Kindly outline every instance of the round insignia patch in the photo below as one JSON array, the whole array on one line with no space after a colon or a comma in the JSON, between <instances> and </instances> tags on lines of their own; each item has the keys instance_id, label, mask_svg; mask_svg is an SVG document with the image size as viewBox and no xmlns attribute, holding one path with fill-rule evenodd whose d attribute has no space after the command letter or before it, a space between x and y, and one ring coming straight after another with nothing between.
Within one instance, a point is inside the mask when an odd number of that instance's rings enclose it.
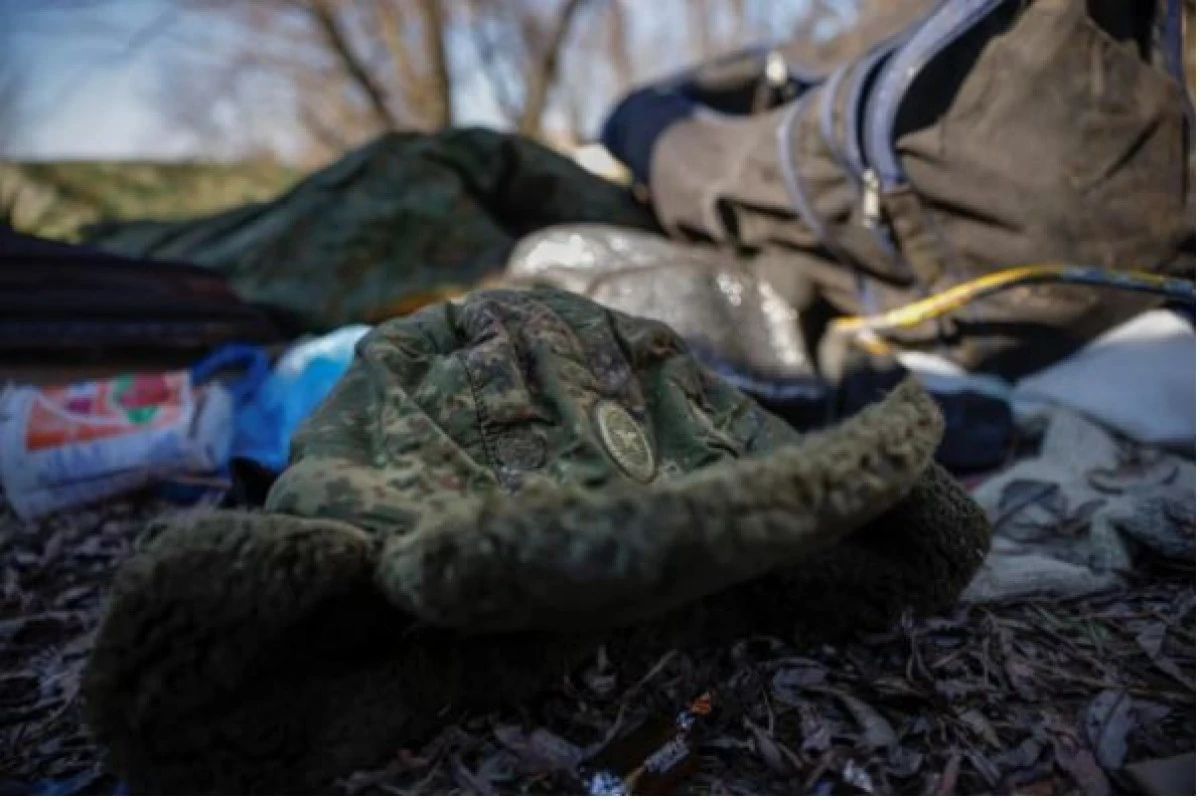
<instances>
[{"instance_id":1,"label":"round insignia patch","mask_svg":"<svg viewBox=\"0 0 1200 800\"><path fill-rule=\"evenodd\" d=\"M604 446L616 464L631 477L642 482L649 482L655 475L655 457L649 441L639 425L625 409L612 401L600 401L594 408L594 418Z\"/></svg>"}]
</instances>

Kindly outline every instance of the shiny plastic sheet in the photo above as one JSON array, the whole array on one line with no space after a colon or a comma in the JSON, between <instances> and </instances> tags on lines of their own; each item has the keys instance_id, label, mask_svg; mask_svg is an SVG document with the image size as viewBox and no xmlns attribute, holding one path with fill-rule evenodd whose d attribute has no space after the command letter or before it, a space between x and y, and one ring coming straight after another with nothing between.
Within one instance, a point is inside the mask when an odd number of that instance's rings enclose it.
<instances>
[{"instance_id":1,"label":"shiny plastic sheet","mask_svg":"<svg viewBox=\"0 0 1200 800\"><path fill-rule=\"evenodd\" d=\"M808 357L797 314L771 286L757 277L734 257L709 249L677 243L652 234L607 225L579 224L550 227L521 239L511 256L506 269L507 282L523 285L549 285L582 294L613 309L662 321L681 334L701 360L746 391L771 398L810 397L822 393Z\"/></svg>"}]
</instances>

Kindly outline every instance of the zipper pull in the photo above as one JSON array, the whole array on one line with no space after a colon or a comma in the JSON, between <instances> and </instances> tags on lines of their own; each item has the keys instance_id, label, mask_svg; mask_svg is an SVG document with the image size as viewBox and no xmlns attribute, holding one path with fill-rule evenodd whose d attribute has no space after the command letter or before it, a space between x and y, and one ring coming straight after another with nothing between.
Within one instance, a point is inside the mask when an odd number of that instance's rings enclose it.
<instances>
[{"instance_id":1,"label":"zipper pull","mask_svg":"<svg viewBox=\"0 0 1200 800\"><path fill-rule=\"evenodd\" d=\"M881 196L881 185L877 174L874 170L869 168L863 172L863 181L865 188L862 204L864 220L868 227L877 227L882 219Z\"/></svg>"},{"instance_id":2,"label":"zipper pull","mask_svg":"<svg viewBox=\"0 0 1200 800\"><path fill-rule=\"evenodd\" d=\"M787 84L789 77L789 72L788 65L782 54L773 50L767 56L764 69L764 74L768 84L774 88L780 88Z\"/></svg>"}]
</instances>

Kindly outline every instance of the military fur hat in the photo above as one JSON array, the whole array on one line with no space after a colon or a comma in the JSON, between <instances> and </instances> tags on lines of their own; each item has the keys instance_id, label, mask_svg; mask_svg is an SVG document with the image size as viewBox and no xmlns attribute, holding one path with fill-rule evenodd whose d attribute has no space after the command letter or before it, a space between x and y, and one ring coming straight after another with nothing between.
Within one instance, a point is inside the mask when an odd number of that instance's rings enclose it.
<instances>
[{"instance_id":1,"label":"military fur hat","mask_svg":"<svg viewBox=\"0 0 1200 800\"><path fill-rule=\"evenodd\" d=\"M84 680L93 728L111 750L113 765L140 792L309 791L430 731L444 707L519 702L600 641L643 640L679 646L764 632L810 640L886 624L906 609L925 614L953 602L987 552L988 526L982 512L931 459L943 426L933 401L911 381L836 429L801 435L698 365L675 333L661 323L626 316L561 290L483 291L382 325L361 341L351 369L294 438L292 464L274 485L263 512L208 512L161 521L120 573Z\"/></svg>"}]
</instances>

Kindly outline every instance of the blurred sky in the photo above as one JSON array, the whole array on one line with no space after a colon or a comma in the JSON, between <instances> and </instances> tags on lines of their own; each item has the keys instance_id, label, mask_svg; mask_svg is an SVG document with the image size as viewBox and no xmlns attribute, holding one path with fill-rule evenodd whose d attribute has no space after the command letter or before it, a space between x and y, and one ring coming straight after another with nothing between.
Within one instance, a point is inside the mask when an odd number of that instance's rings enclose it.
<instances>
[{"instance_id":1,"label":"blurred sky","mask_svg":"<svg viewBox=\"0 0 1200 800\"><path fill-rule=\"evenodd\" d=\"M22 123L14 140L0 156L25 159L62 158L178 158L196 154L195 138L163 118L153 105L165 53L180 41L202 35L203 18L174 12L174 0L75 0L69 13L41 0L0 0L0 29L9 29L9 55L34 86L19 113ZM494 125L502 120L483 77L477 73L457 89L456 105L462 121Z\"/></svg>"},{"instance_id":2,"label":"blurred sky","mask_svg":"<svg viewBox=\"0 0 1200 800\"><path fill-rule=\"evenodd\" d=\"M134 155L152 150L163 155L177 155L178 144L149 105L156 58L163 43L149 36L144 45L126 59L123 46L131 32L145 30L163 16L171 0L137 0L79 8L80 18L66 24L61 11L38 7L40 0L0 0L0 27L9 29L9 57L34 90L24 93L17 118L22 121L7 156L37 157Z\"/></svg>"},{"instance_id":3,"label":"blurred sky","mask_svg":"<svg viewBox=\"0 0 1200 800\"><path fill-rule=\"evenodd\" d=\"M161 73L171 48L200 37L213 40L206 18L179 12L175 0L0 0L0 57L12 59L32 90L24 93L16 135L6 142L0 157L28 159L69 158L179 158L205 154L203 141L165 119L155 108L155 95L162 96ZM455 105L458 122L497 125L503 121L482 70L469 70L455 84ZM450 36L451 59L461 56L469 44L464 36ZM646 29L646 15L634 14L634 38L658 35ZM779 5L786 15L801 13L808 0L784 0ZM212 115L220 117L223 109L213 108ZM546 120L553 125L554 113ZM648 3L659 0L633 0Z\"/></svg>"}]
</instances>

